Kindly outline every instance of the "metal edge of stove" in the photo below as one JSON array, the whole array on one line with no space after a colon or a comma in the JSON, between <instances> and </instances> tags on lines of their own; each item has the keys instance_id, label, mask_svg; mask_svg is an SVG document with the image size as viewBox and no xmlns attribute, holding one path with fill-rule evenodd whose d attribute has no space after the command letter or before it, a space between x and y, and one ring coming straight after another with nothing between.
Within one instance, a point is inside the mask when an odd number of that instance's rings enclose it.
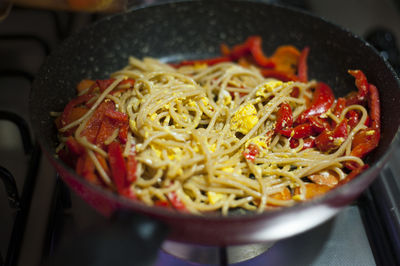
<instances>
[{"instance_id":1,"label":"metal edge of stove","mask_svg":"<svg viewBox=\"0 0 400 266\"><path fill-rule=\"evenodd\" d=\"M31 149L26 151L30 157L25 178L26 181L20 193L17 191L16 187L12 189L13 195L9 195L10 207L15 209L15 216L8 248L5 257L1 257L0 265L16 265L19 258L19 254L23 243L24 236L27 226L29 212L30 212L32 196L36 185L37 175L41 158L41 151L38 144L35 144ZM14 177L10 175L12 182L15 183ZM23 142L30 142L26 138ZM7 190L9 190L5 182L4 184ZM26 136L22 136L27 138L31 138ZM22 132L21 135L25 135Z\"/></svg>"},{"instance_id":2,"label":"metal edge of stove","mask_svg":"<svg viewBox=\"0 0 400 266\"><path fill-rule=\"evenodd\" d=\"M377 265L400 265L400 216L399 205L400 201L399 196L400 189L399 182L396 177L400 172L399 166L395 164L400 158L400 151L395 151L394 160L382 172L381 177L377 179L374 183L363 195L358 201L358 206L361 212L365 226L376 261ZM58 198L57 194L63 194L61 187L60 191L54 191L54 198ZM0 260L0 265L2 265L1 261L5 259L4 256ZM61 202L65 202L64 198ZM48 239L51 239L50 234ZM46 257L48 253L43 256Z\"/></svg>"},{"instance_id":3,"label":"metal edge of stove","mask_svg":"<svg viewBox=\"0 0 400 266\"><path fill-rule=\"evenodd\" d=\"M397 149L390 163L385 167L380 176L363 195L359 198L359 207L366 231L377 265L400 265L400 181L398 177L399 172L396 163L400 157L400 150Z\"/></svg>"},{"instance_id":4,"label":"metal edge of stove","mask_svg":"<svg viewBox=\"0 0 400 266\"><path fill-rule=\"evenodd\" d=\"M358 200L360 211L363 221L375 259L378 265L400 265L400 166L398 163L400 160L400 141L396 138L392 144L397 147L393 153L390 160L380 173L380 175ZM379 53L383 56L394 69L397 74L400 75L400 51L396 41L396 37L394 33L386 28L382 27L374 30L365 35L365 39L377 49Z\"/></svg>"}]
</instances>

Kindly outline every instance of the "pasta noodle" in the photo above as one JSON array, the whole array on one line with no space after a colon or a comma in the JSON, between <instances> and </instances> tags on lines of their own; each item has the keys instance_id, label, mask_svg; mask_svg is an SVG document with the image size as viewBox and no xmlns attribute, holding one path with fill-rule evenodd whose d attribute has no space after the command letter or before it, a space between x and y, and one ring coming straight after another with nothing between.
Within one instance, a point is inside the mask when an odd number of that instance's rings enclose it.
<instances>
[{"instance_id":1,"label":"pasta noodle","mask_svg":"<svg viewBox=\"0 0 400 266\"><path fill-rule=\"evenodd\" d=\"M345 124L346 137L329 136L336 141L326 150L324 144L309 146L310 139L314 143L323 133L314 131L305 137L295 136L302 116L312 105L319 82L294 80L285 82L263 75L259 67L231 61L213 64L199 63L175 66L150 58L139 59L131 57L127 66L111 75L111 79L99 82L92 81L80 93L77 99L90 95L89 99L64 110L57 123L61 144L59 156L70 162L80 175L92 182L149 205L170 206L197 214L219 210L224 215L237 208L260 212L270 209L290 206L332 189L346 179L353 168L362 168L365 162L351 152L355 134L370 128L365 124L369 117L369 107L361 104L352 104L335 114L338 109L338 99L325 111L316 117L329 122L331 135L354 112L359 116L354 125ZM283 106L290 108L293 127L282 122ZM278 122L284 125L280 132L277 128ZM72 154L77 155L74 161Z\"/></svg>"}]
</instances>

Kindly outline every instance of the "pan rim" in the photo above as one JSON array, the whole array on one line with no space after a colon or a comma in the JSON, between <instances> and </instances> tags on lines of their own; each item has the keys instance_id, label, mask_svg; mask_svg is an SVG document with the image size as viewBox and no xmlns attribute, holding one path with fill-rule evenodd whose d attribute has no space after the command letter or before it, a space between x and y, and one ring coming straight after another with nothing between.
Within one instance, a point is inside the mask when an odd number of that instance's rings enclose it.
<instances>
[{"instance_id":1,"label":"pan rim","mask_svg":"<svg viewBox=\"0 0 400 266\"><path fill-rule=\"evenodd\" d=\"M143 203L125 198L102 187L94 185L75 173L75 171L65 164L62 160L55 158L42 138L37 137L38 142L49 159L63 166L74 179L82 183L101 194L105 195L109 198L124 202L128 206L132 207L132 211L139 211L146 214L154 216L163 216L189 220L194 218L197 220L225 221L230 220L249 220L272 217L284 213L295 212L328 202L340 194L343 190L360 185L365 183L363 176L367 173L381 169L395 150L395 145L390 145L381 158L373 163L370 168L365 171L355 179L342 186L332 190L322 196L312 200L298 203L291 207L265 211L261 213L256 213L234 216L213 215L209 214L203 215L199 215L171 210L156 206L148 206ZM285 7L280 5L268 3L262 3L252 0L248 1L242 0L221 0L221 2L231 2L246 3L263 6L271 6L288 10L318 19L341 31L347 32L350 38L356 39L365 45L383 60L387 68L395 79L400 89L400 79L385 58L380 55L373 46L368 43L361 37L342 26L337 25L322 17L317 16L306 11L291 7ZM113 15L100 20L82 29L79 34L75 34L66 39L60 46L65 46L67 43L72 41L83 32L94 27L99 24L108 22L114 19L139 10L164 6L179 4L190 4L203 1L199 0L190 1L184 0L179 0L147 5L143 5L129 9L125 13ZM32 90L30 96L30 110L35 88L37 85L37 78L47 68L47 59L42 66L32 85ZM392 144L400 139L400 129L399 126L391 142ZM35 118L32 119L32 113L30 111L32 124L37 124L41 121L35 121ZM34 129L35 136L37 136L37 131L35 126ZM49 56L55 55L53 51ZM58 51L57 47L54 51Z\"/></svg>"}]
</instances>

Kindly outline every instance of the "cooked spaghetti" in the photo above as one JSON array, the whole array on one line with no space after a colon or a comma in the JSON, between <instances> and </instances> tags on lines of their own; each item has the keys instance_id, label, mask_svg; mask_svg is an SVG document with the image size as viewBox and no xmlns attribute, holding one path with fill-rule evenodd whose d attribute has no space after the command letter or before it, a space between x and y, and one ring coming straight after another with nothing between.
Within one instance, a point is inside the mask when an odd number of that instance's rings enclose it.
<instances>
[{"instance_id":1,"label":"cooked spaghetti","mask_svg":"<svg viewBox=\"0 0 400 266\"><path fill-rule=\"evenodd\" d=\"M131 57L126 67L112 74L109 80L83 80L78 86L78 96L69 103L56 121L60 138L60 145L57 149L58 155L89 181L108 188L122 195L149 205L168 206L193 213L219 211L225 214L236 208L258 211L292 205L321 194L351 179L365 168L362 158L379 143L379 100L376 89L359 70L349 71L355 78L359 91L342 98L335 99L329 86L321 82L307 80L305 60L309 48L301 52L294 48L284 55L291 60L290 66L284 65L281 55L275 55L261 62L253 48L245 49L250 37L240 55L238 45L230 49L223 45L224 56L216 59L183 62L179 64L167 64L152 58L139 59Z\"/></svg>"}]
</instances>

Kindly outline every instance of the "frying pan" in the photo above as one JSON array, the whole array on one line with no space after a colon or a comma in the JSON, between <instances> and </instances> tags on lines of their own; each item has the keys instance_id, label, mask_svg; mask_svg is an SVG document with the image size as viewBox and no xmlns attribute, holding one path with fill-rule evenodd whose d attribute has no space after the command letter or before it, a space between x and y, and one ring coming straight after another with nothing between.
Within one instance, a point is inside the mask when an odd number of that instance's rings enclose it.
<instances>
[{"instance_id":1,"label":"frying pan","mask_svg":"<svg viewBox=\"0 0 400 266\"><path fill-rule=\"evenodd\" d=\"M122 210L128 214L140 213L155 221L161 221L168 229L167 238L175 241L208 245L233 245L273 241L294 235L319 225L339 212L341 208L352 202L375 178L388 159L395 146L393 142L398 140L398 127L400 123L400 91L399 80L391 68L370 45L347 30L312 15L296 10L258 2L244 1L180 1L144 7L137 7L124 13L105 18L69 38L47 58L34 82L30 100L31 121L36 135L44 152L67 184L87 202L104 215L110 216ZM87 182L61 161L55 157L56 131L50 111L61 111L68 101L75 96L75 86L83 78L100 79L125 66L130 55L138 57L150 56L166 61L178 61L184 59L206 58L218 55L221 42L231 45L243 42L249 35L260 35L263 40L263 50L270 55L278 45L292 44L300 48L309 46L309 77L328 83L334 90L336 97L344 95L355 89L354 78L347 74L348 69L362 69L370 82L379 88L381 100L382 128L380 144L365 160L371 167L355 179L319 198L288 208L261 213L233 214L224 217L217 214L198 216L158 207L151 207L127 199Z\"/></svg>"}]
</instances>

